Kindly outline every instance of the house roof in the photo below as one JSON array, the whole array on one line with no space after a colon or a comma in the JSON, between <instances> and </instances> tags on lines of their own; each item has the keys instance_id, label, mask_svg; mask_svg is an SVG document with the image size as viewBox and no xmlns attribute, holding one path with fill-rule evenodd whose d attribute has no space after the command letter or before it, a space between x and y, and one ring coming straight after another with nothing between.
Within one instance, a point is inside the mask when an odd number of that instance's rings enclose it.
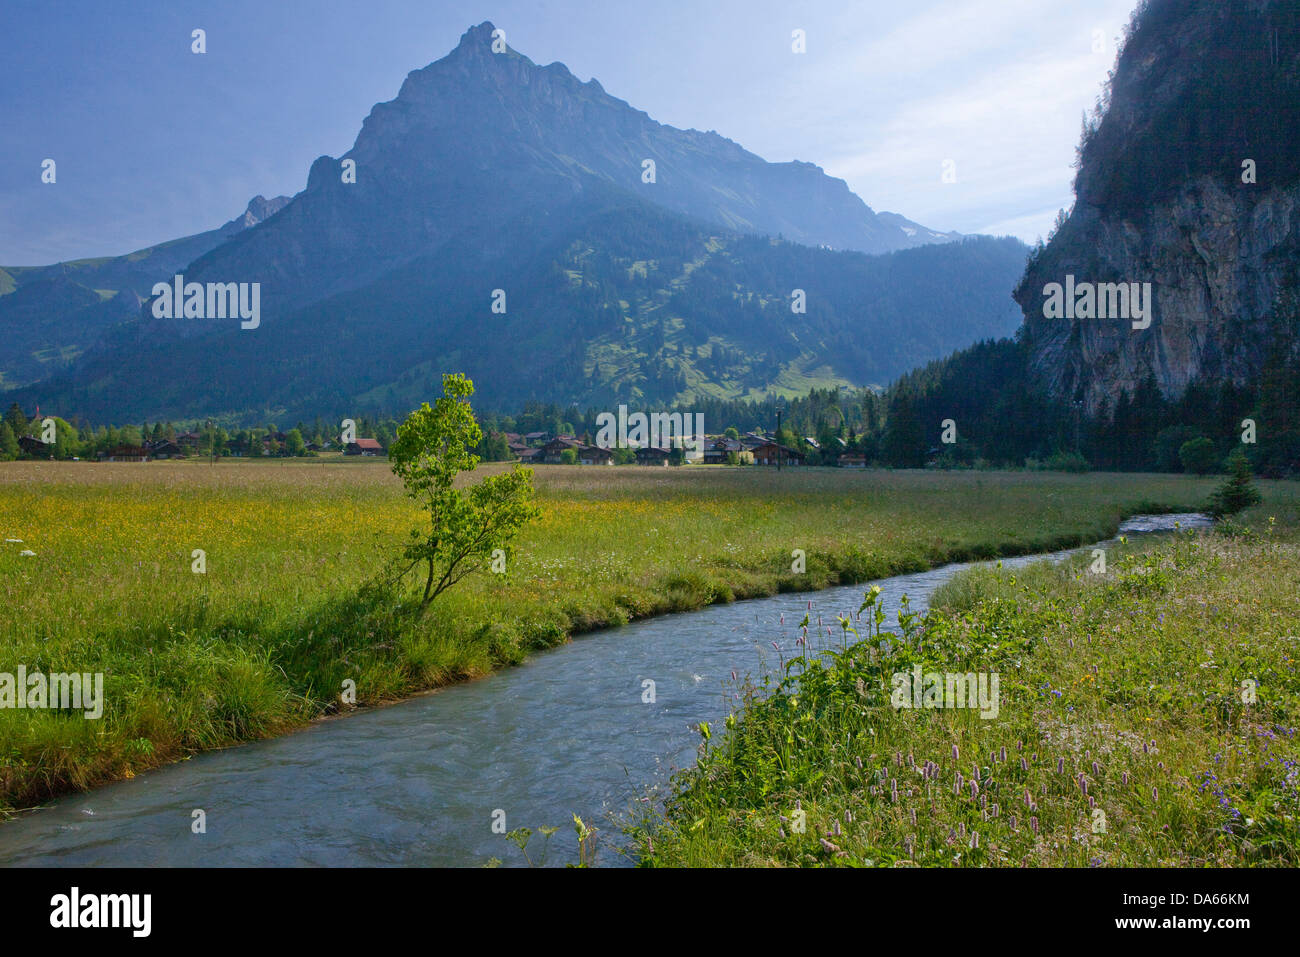
<instances>
[{"instance_id":1,"label":"house roof","mask_svg":"<svg viewBox=\"0 0 1300 957\"><path fill-rule=\"evenodd\" d=\"M352 444L362 449L375 450L382 450L382 446L376 439L370 438L357 438Z\"/></svg>"}]
</instances>

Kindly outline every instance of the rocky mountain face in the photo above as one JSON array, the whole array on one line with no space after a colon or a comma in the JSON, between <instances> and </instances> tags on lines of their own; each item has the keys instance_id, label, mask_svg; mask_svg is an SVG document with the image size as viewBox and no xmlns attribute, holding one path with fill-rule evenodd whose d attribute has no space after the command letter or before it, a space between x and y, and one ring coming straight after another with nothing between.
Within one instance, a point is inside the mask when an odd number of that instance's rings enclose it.
<instances>
[{"instance_id":1,"label":"rocky mountain face","mask_svg":"<svg viewBox=\"0 0 1300 957\"><path fill-rule=\"evenodd\" d=\"M1190 385L1210 381L1244 385L1257 379L1280 319L1277 308L1285 290L1296 287L1300 246L1300 5L1292 0L1149 0L1138 7L1097 119L1085 125L1073 210L1044 247L1036 251L1014 295L1025 316L1023 331L1035 376L1059 399L1081 403L1090 415L1114 406L1122 392L1131 395L1150 376L1167 398L1178 399ZM1149 319L1107 315L1076 300L1073 318L1044 315L1048 288L1070 284L1149 283L1155 301Z\"/></svg>"},{"instance_id":2,"label":"rocky mountain face","mask_svg":"<svg viewBox=\"0 0 1300 957\"><path fill-rule=\"evenodd\" d=\"M535 231L582 199L598 204L613 196L657 205L734 232L778 236L797 243L879 253L953 239L901 218L880 218L845 184L809 162L769 163L722 136L663 125L606 92L596 80L581 82L560 62L541 67L509 47L493 53L493 24L486 22L467 31L451 54L408 76L394 100L376 105L364 122L353 148L340 158L320 157L312 164L307 186L274 221L201 259L189 270L196 281L256 280L263 283L263 312L270 317L358 287L437 248L462 249L468 244L501 250L508 234L526 223Z\"/></svg>"}]
</instances>

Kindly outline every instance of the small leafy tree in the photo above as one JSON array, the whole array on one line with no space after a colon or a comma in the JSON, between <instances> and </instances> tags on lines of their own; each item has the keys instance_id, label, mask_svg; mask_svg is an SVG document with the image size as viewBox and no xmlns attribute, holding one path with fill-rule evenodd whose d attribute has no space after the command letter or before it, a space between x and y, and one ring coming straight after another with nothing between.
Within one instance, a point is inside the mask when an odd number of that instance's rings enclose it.
<instances>
[{"instance_id":1,"label":"small leafy tree","mask_svg":"<svg viewBox=\"0 0 1300 957\"><path fill-rule=\"evenodd\" d=\"M520 529L541 514L533 501L532 470L516 465L510 470L462 488L453 487L458 474L474 470L480 459L473 452L483 437L468 400L474 391L473 382L460 373L443 375L443 396L431 406L425 402L401 424L389 452L393 472L400 477L409 495L426 509L429 519L427 530L414 529L403 553L409 564L399 573L399 578L421 564L427 568L421 608L425 609L439 594L491 561L497 548L509 559L514 538Z\"/></svg>"},{"instance_id":2,"label":"small leafy tree","mask_svg":"<svg viewBox=\"0 0 1300 957\"><path fill-rule=\"evenodd\" d=\"M297 427L286 433L285 450L289 456L300 457L306 454L306 446L301 432Z\"/></svg>"},{"instance_id":3,"label":"small leafy tree","mask_svg":"<svg viewBox=\"0 0 1300 957\"><path fill-rule=\"evenodd\" d=\"M17 458L20 450L14 433L8 421L0 421L0 461L11 461Z\"/></svg>"},{"instance_id":4,"label":"small leafy tree","mask_svg":"<svg viewBox=\"0 0 1300 957\"><path fill-rule=\"evenodd\" d=\"M1248 459L1239 447L1228 458L1229 477L1210 497L1208 511L1215 517L1234 514L1261 501L1261 495L1252 482L1252 472Z\"/></svg>"}]
</instances>

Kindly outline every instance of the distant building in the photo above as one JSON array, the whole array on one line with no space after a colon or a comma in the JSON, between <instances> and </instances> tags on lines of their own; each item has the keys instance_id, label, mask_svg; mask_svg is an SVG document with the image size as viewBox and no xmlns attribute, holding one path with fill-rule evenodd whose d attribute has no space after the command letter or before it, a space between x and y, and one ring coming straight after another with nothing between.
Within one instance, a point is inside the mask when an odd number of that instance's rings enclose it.
<instances>
[{"instance_id":1,"label":"distant building","mask_svg":"<svg viewBox=\"0 0 1300 957\"><path fill-rule=\"evenodd\" d=\"M110 450L104 457L104 461L115 462L148 462L150 458L149 450L142 446L129 446L123 445Z\"/></svg>"},{"instance_id":2,"label":"distant building","mask_svg":"<svg viewBox=\"0 0 1300 957\"><path fill-rule=\"evenodd\" d=\"M767 442L752 450L755 464L770 466L798 466L803 464L804 456L796 450L778 444L774 442Z\"/></svg>"},{"instance_id":3,"label":"distant building","mask_svg":"<svg viewBox=\"0 0 1300 957\"><path fill-rule=\"evenodd\" d=\"M638 465L661 466L668 466L670 453L667 449L653 447L643 447L635 450L636 461Z\"/></svg>"},{"instance_id":4,"label":"distant building","mask_svg":"<svg viewBox=\"0 0 1300 957\"><path fill-rule=\"evenodd\" d=\"M547 464L562 464L562 456L565 451L571 449L576 453L583 447L583 443L571 436L560 436L551 440L540 448L540 458L535 458L534 461L541 461Z\"/></svg>"},{"instance_id":5,"label":"distant building","mask_svg":"<svg viewBox=\"0 0 1300 957\"><path fill-rule=\"evenodd\" d=\"M181 458L186 454L178 442L161 439L146 444L146 448L151 458L160 459Z\"/></svg>"},{"instance_id":6,"label":"distant building","mask_svg":"<svg viewBox=\"0 0 1300 957\"><path fill-rule=\"evenodd\" d=\"M51 458L54 450L53 444L47 444L33 436L24 435L17 438L17 442L22 453L39 458Z\"/></svg>"},{"instance_id":7,"label":"distant building","mask_svg":"<svg viewBox=\"0 0 1300 957\"><path fill-rule=\"evenodd\" d=\"M601 447L583 444L578 451L579 463L585 465L612 465L614 456L612 451Z\"/></svg>"},{"instance_id":8,"label":"distant building","mask_svg":"<svg viewBox=\"0 0 1300 957\"><path fill-rule=\"evenodd\" d=\"M374 456L381 456L385 454L382 445L374 438L359 438L346 445L344 454L349 455Z\"/></svg>"},{"instance_id":9,"label":"distant building","mask_svg":"<svg viewBox=\"0 0 1300 957\"><path fill-rule=\"evenodd\" d=\"M838 467L852 469L866 469L866 456L859 454L849 453L840 456L838 460Z\"/></svg>"},{"instance_id":10,"label":"distant building","mask_svg":"<svg viewBox=\"0 0 1300 957\"><path fill-rule=\"evenodd\" d=\"M752 462L752 456L741 441L722 436L706 441L702 460L706 464L727 464L730 455L735 454L739 463Z\"/></svg>"}]
</instances>

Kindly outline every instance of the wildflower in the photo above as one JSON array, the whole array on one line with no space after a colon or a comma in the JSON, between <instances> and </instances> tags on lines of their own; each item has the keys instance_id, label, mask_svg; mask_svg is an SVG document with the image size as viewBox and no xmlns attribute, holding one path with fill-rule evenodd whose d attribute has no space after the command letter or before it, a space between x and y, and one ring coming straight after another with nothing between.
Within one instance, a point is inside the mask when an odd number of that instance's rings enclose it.
<instances>
[{"instance_id":1,"label":"wildflower","mask_svg":"<svg viewBox=\"0 0 1300 957\"><path fill-rule=\"evenodd\" d=\"M1094 760L1092 763L1092 770L1095 777L1099 776L1099 766L1098 762Z\"/></svg>"},{"instance_id":2,"label":"wildflower","mask_svg":"<svg viewBox=\"0 0 1300 957\"><path fill-rule=\"evenodd\" d=\"M952 757L954 761L959 760L959 751L958 747L955 743L952 747Z\"/></svg>"},{"instance_id":3,"label":"wildflower","mask_svg":"<svg viewBox=\"0 0 1300 957\"><path fill-rule=\"evenodd\" d=\"M1123 785L1127 785L1128 783L1129 776L1127 771L1122 773L1121 777Z\"/></svg>"},{"instance_id":4,"label":"wildflower","mask_svg":"<svg viewBox=\"0 0 1300 957\"><path fill-rule=\"evenodd\" d=\"M1057 773L1060 774L1064 772L1064 757L1058 758Z\"/></svg>"},{"instance_id":5,"label":"wildflower","mask_svg":"<svg viewBox=\"0 0 1300 957\"><path fill-rule=\"evenodd\" d=\"M1153 800L1159 800L1158 791L1158 787L1153 786L1151 791Z\"/></svg>"},{"instance_id":6,"label":"wildflower","mask_svg":"<svg viewBox=\"0 0 1300 957\"><path fill-rule=\"evenodd\" d=\"M1038 820L1037 816L1033 816L1030 820L1031 826L1032 831L1037 835L1039 829Z\"/></svg>"},{"instance_id":7,"label":"wildflower","mask_svg":"<svg viewBox=\"0 0 1300 957\"><path fill-rule=\"evenodd\" d=\"M1007 750L1004 745L1000 750L1000 761L1005 763L1007 759Z\"/></svg>"},{"instance_id":8,"label":"wildflower","mask_svg":"<svg viewBox=\"0 0 1300 957\"><path fill-rule=\"evenodd\" d=\"M1021 757L1020 762L1020 769L1023 771L1027 771L1028 766L1026 761L1024 757Z\"/></svg>"}]
</instances>

